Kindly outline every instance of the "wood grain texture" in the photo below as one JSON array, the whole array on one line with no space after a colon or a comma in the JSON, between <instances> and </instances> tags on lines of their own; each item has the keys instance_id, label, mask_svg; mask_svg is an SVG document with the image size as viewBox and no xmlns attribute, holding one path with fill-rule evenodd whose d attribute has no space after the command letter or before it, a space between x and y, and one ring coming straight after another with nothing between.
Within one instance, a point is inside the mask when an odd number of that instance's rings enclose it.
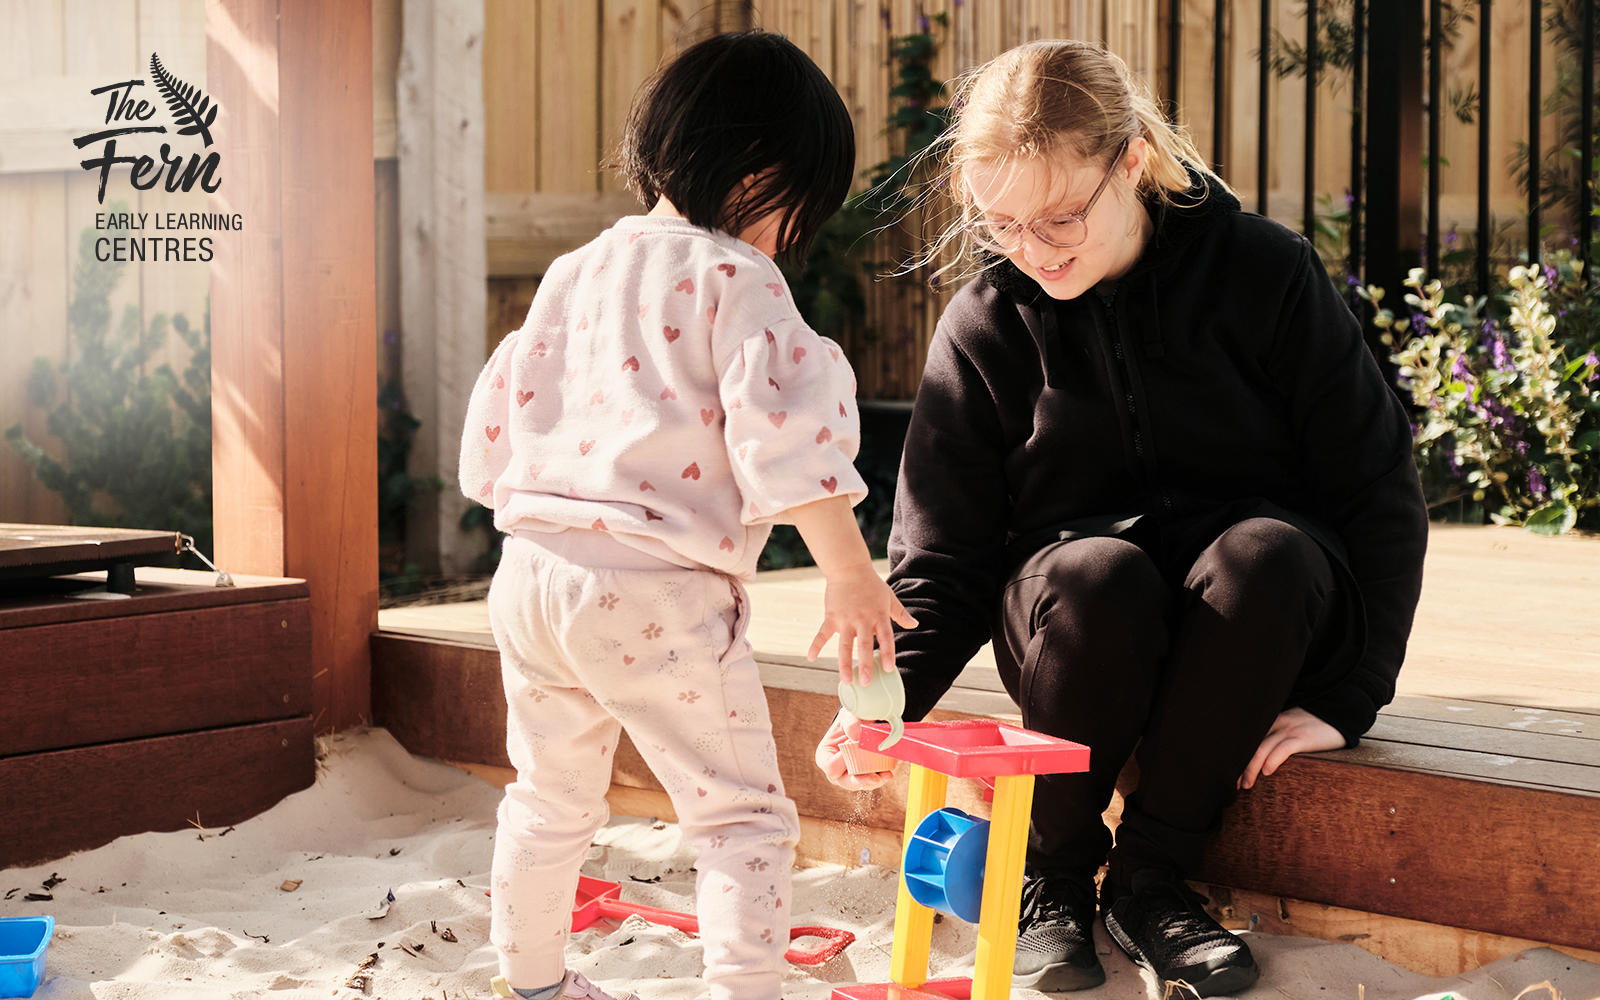
<instances>
[{"instance_id":1,"label":"wood grain texture","mask_svg":"<svg viewBox=\"0 0 1600 1000\"><path fill-rule=\"evenodd\" d=\"M193 610L177 610L0 631L10 666L0 674L0 704L26 708L7 714L7 724L0 728L0 757L306 715L311 711L310 601L306 598Z\"/></svg>"},{"instance_id":2,"label":"wood grain texture","mask_svg":"<svg viewBox=\"0 0 1600 1000\"><path fill-rule=\"evenodd\" d=\"M484 7L433 0L404 0L405 30L399 72L399 203L401 329L405 338L404 389L413 415L422 423L410 453L410 472L417 476L439 475L447 485L443 491L416 496L407 514L407 557L428 573L469 573L479 552L477 539L460 531L457 523L470 502L455 487L463 421L471 388L486 356L480 353L486 306L484 216Z\"/></svg>"},{"instance_id":3,"label":"wood grain texture","mask_svg":"<svg viewBox=\"0 0 1600 1000\"><path fill-rule=\"evenodd\" d=\"M1459 975L1526 950L1547 946L1547 942L1407 919L1202 883L1197 888L1210 899L1206 910L1228 930L1248 929L1274 935L1306 937L1329 941L1346 941L1412 972L1439 978ZM1586 962L1600 963L1600 953L1563 944L1557 950Z\"/></svg>"},{"instance_id":4,"label":"wood grain texture","mask_svg":"<svg viewBox=\"0 0 1600 1000\"><path fill-rule=\"evenodd\" d=\"M208 200L212 212L242 215L247 226L232 239L219 241L211 267L214 519L216 562L235 571L278 577L285 573L283 255L279 98L278 8L271 0L207 0L207 77L212 97L226 110L215 133L218 150L228 170L227 179Z\"/></svg>"},{"instance_id":5,"label":"wood grain texture","mask_svg":"<svg viewBox=\"0 0 1600 1000\"><path fill-rule=\"evenodd\" d=\"M501 680L498 651L488 648L376 632L371 638L373 670L372 708L374 723L384 727L411 752L441 759L510 767L506 749L506 703Z\"/></svg>"},{"instance_id":6,"label":"wood grain texture","mask_svg":"<svg viewBox=\"0 0 1600 1000\"><path fill-rule=\"evenodd\" d=\"M638 88L657 68L661 61L661 34L662 6L658 0L602 0L602 73L600 83L600 149L602 162L616 151L621 141L628 111ZM613 171L601 170L600 189L609 192L626 192L625 181Z\"/></svg>"},{"instance_id":7,"label":"wood grain texture","mask_svg":"<svg viewBox=\"0 0 1600 1000\"><path fill-rule=\"evenodd\" d=\"M486 192L532 192L540 190L539 179L541 133L539 120L541 47L539 43L540 5L514 0L484 0L483 90L484 136L484 187Z\"/></svg>"},{"instance_id":8,"label":"wood grain texture","mask_svg":"<svg viewBox=\"0 0 1600 1000\"><path fill-rule=\"evenodd\" d=\"M1554 792L1436 774L1365 767L1339 760L1295 757L1228 810L1197 877L1208 882L1394 916L1592 949L1600 948L1600 913L1587 903L1600 896L1600 795Z\"/></svg>"},{"instance_id":9,"label":"wood grain texture","mask_svg":"<svg viewBox=\"0 0 1600 1000\"><path fill-rule=\"evenodd\" d=\"M548 192L583 192L600 190L599 164L600 156L600 17L594 0L544 0L540 6L538 115L537 124L540 131L538 190Z\"/></svg>"},{"instance_id":10,"label":"wood grain texture","mask_svg":"<svg viewBox=\"0 0 1600 1000\"><path fill-rule=\"evenodd\" d=\"M4 636L4 630L32 626L107 619L126 615L220 607L252 602L293 600L307 597L310 591L302 580L235 575L233 587L215 587L216 575L208 572L147 567L140 567L135 570L137 588L127 601L78 600L55 597L10 597L0 600L0 641ZM82 575L71 579L103 583L104 573Z\"/></svg>"},{"instance_id":11,"label":"wood grain texture","mask_svg":"<svg viewBox=\"0 0 1600 1000\"><path fill-rule=\"evenodd\" d=\"M192 827L196 820L210 832L250 818L292 793L310 786L315 776L314 744L310 717L79 748L0 758L0 814L5 817L5 836L0 838L0 867L30 866L103 845L121 836L149 831L173 831Z\"/></svg>"},{"instance_id":12,"label":"wood grain texture","mask_svg":"<svg viewBox=\"0 0 1600 1000\"><path fill-rule=\"evenodd\" d=\"M278 27L282 132L283 289L285 514L284 547L287 573L307 580L312 592L312 654L317 671L313 716L320 732L341 729L370 719L370 663L366 638L377 626L377 469L375 227L370 3L282 0Z\"/></svg>"},{"instance_id":13,"label":"wood grain texture","mask_svg":"<svg viewBox=\"0 0 1600 1000\"><path fill-rule=\"evenodd\" d=\"M393 159L397 154L397 96L398 68L403 32L401 0L372 0L373 56L373 150L375 159Z\"/></svg>"}]
</instances>

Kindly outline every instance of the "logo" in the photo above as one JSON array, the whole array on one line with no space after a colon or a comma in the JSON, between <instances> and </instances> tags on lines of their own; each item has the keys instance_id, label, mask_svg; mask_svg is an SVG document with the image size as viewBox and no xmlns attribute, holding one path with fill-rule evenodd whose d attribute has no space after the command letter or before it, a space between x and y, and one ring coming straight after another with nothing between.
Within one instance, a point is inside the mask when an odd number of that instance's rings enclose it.
<instances>
[{"instance_id":1,"label":"logo","mask_svg":"<svg viewBox=\"0 0 1600 1000\"><path fill-rule=\"evenodd\" d=\"M91 96L107 95L105 124L113 127L73 139L78 150L104 142L100 157L81 160L82 169L99 172L98 202L103 204L108 180L115 166L128 165L130 183L138 190L150 190L163 181L167 192L190 191L197 182L207 193L220 189L220 154L213 150L202 159L200 151L191 151L186 165L181 151L174 155L171 142L160 143L159 162L148 154L118 155L117 139L140 134L168 134L167 124L144 125L159 112L159 104L135 97L135 88L147 86L147 80L138 78L101 86L90 91ZM199 137L205 149L213 146L212 128L221 109L199 87L185 83L163 66L158 55L152 52L150 68L156 89L164 99L175 128L171 135Z\"/></svg>"},{"instance_id":2,"label":"logo","mask_svg":"<svg viewBox=\"0 0 1600 1000\"><path fill-rule=\"evenodd\" d=\"M197 185L207 193L216 192L222 185L220 152L209 150L214 143L213 129L221 108L198 86L186 83L164 66L157 53L151 53L150 74L155 93L137 90L151 84L144 78L125 80L92 89L89 95L106 97L105 129L73 139L78 150L100 145L100 155L80 161L84 171L99 171L97 202L104 205L108 182L115 167L127 166L129 183L137 190L148 191L161 184L167 192L189 192ZM94 251L101 261L212 261L212 237L119 236L99 238ZM116 211L95 213L96 230L242 230L244 221L239 214L166 212L162 213ZM174 152L172 140L160 142L157 158L142 150L119 153L118 140L136 144L134 136L165 135L200 143L200 148ZM171 125L156 123L163 99Z\"/></svg>"}]
</instances>

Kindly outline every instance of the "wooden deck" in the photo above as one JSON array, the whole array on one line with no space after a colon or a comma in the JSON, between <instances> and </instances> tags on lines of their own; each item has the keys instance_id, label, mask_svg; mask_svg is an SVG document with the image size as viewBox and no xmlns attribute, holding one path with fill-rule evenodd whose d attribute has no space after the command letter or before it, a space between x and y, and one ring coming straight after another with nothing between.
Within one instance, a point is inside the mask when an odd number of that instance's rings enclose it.
<instances>
[{"instance_id":1,"label":"wooden deck","mask_svg":"<svg viewBox=\"0 0 1600 1000\"><path fill-rule=\"evenodd\" d=\"M1600 537L1541 538L1514 529L1439 525L1431 535L1422 600L1396 699L1357 749L1296 758L1232 807L1203 874L1223 916L1282 933L1362 937L1364 945L1392 959L1423 937L1435 942L1409 966L1436 974L1474 967L1534 942L1557 944L1593 961L1600 954L1600 757ZM780 733L780 758L787 788L806 818L801 851L815 858L896 864L905 781L862 797L828 786L811 763L812 749L836 707L831 649L814 665L803 657L820 616L821 580L813 569L762 574L750 585L754 616L750 634ZM484 604L382 611L374 648L374 715L413 751L451 760L504 780L503 700ZM1017 718L985 648L940 705L936 717L970 715ZM670 803L634 753L618 751L612 808L671 817ZM954 782L951 804L982 811L976 790ZM822 818L854 815L854 827Z\"/></svg>"}]
</instances>

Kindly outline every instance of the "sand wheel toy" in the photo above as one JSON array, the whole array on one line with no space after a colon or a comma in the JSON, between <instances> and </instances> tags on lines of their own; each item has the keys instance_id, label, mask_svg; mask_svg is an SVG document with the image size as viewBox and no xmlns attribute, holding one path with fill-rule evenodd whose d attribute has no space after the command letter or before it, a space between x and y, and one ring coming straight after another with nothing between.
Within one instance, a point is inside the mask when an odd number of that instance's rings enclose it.
<instances>
[{"instance_id":1,"label":"sand wheel toy","mask_svg":"<svg viewBox=\"0 0 1600 1000\"><path fill-rule=\"evenodd\" d=\"M1010 993L1030 813L1035 775L1087 771L1090 751L1085 746L992 720L906 723L899 742L890 741L890 725L869 722L861 726L860 746L911 763L900 885L897 900L890 983L848 986L833 989L832 1000L1000 1000ZM935 910L978 924L974 979L926 979ZM994 794L991 820L985 821L944 806L949 777L992 779Z\"/></svg>"}]
</instances>

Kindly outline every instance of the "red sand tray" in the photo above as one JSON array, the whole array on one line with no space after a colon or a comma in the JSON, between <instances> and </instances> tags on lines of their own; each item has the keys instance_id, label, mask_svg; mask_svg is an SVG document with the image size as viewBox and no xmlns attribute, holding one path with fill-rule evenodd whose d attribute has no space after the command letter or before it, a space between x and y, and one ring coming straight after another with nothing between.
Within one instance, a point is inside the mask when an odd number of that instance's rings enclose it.
<instances>
[{"instance_id":1,"label":"red sand tray","mask_svg":"<svg viewBox=\"0 0 1600 1000\"><path fill-rule=\"evenodd\" d=\"M859 984L834 988L831 994L831 1000L970 1000L972 989L972 980L968 977L930 980L917 987L906 987L895 983Z\"/></svg>"},{"instance_id":2,"label":"red sand tray","mask_svg":"<svg viewBox=\"0 0 1600 1000\"><path fill-rule=\"evenodd\" d=\"M863 723L860 733L861 747L955 777L970 778L1088 771L1090 747L991 720L967 720L959 721L905 723L903 738L885 750L880 746L891 730L886 723Z\"/></svg>"}]
</instances>

